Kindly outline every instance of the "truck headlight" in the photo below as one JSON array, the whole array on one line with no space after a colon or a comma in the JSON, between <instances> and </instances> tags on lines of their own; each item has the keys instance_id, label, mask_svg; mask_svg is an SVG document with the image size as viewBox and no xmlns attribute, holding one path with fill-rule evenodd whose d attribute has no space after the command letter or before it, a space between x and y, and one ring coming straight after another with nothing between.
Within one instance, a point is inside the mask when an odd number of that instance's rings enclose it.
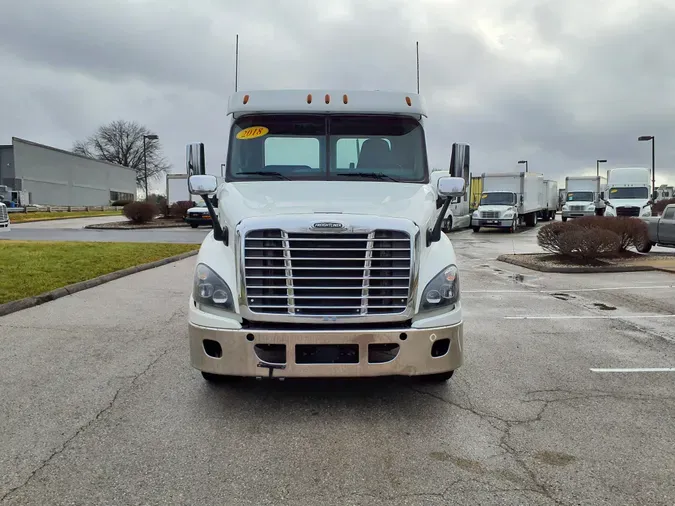
<instances>
[{"instance_id":1,"label":"truck headlight","mask_svg":"<svg viewBox=\"0 0 675 506\"><path fill-rule=\"evenodd\" d=\"M508 211L504 213L502 217L503 218L507 219L515 217L513 211Z\"/></svg>"},{"instance_id":2,"label":"truck headlight","mask_svg":"<svg viewBox=\"0 0 675 506\"><path fill-rule=\"evenodd\" d=\"M423 292L420 310L427 311L440 308L454 304L459 300L460 294L459 273L456 265L449 265L434 277L427 285Z\"/></svg>"},{"instance_id":3,"label":"truck headlight","mask_svg":"<svg viewBox=\"0 0 675 506\"><path fill-rule=\"evenodd\" d=\"M193 297L198 303L223 309L232 310L234 309L233 299L231 291L227 285L214 271L204 264L199 263L196 267L193 288Z\"/></svg>"}]
</instances>

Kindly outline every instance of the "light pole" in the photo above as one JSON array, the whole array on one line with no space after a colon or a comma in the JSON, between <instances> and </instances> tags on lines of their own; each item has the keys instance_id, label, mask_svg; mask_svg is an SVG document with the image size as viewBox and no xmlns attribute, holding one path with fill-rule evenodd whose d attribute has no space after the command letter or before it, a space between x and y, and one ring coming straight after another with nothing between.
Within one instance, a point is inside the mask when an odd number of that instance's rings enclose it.
<instances>
[{"instance_id":1,"label":"light pole","mask_svg":"<svg viewBox=\"0 0 675 506\"><path fill-rule=\"evenodd\" d=\"M528 172L528 161L526 160L525 160L518 161L518 164L525 164L525 171Z\"/></svg>"},{"instance_id":2,"label":"light pole","mask_svg":"<svg viewBox=\"0 0 675 506\"><path fill-rule=\"evenodd\" d=\"M597 161L596 159L596 176L599 176L599 164L602 163L607 163L607 160L603 159L603 160L598 159Z\"/></svg>"},{"instance_id":3,"label":"light pole","mask_svg":"<svg viewBox=\"0 0 675 506\"><path fill-rule=\"evenodd\" d=\"M147 162L146 151L146 139L151 140L157 140L158 136L154 134L148 135L143 135L143 150L144 172L144 181L145 191L146 199L145 197L146 202L149 200L148 185Z\"/></svg>"},{"instance_id":4,"label":"light pole","mask_svg":"<svg viewBox=\"0 0 675 506\"><path fill-rule=\"evenodd\" d=\"M655 147L654 142L655 144L654 136L640 136L637 141L651 141L652 159L651 172L652 170L652 194L651 198L653 199L656 192L655 181Z\"/></svg>"}]
</instances>

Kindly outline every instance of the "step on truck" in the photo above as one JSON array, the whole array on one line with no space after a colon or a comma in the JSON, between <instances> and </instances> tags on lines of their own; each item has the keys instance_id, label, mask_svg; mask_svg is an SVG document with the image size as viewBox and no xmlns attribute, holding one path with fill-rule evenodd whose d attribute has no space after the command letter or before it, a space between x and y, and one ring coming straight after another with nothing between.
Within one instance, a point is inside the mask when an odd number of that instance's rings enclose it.
<instances>
[{"instance_id":1,"label":"step on truck","mask_svg":"<svg viewBox=\"0 0 675 506\"><path fill-rule=\"evenodd\" d=\"M543 174L530 172L507 172L503 173L482 173L482 192L479 206L472 216L471 226L474 232L478 232L482 227L507 229L514 233L520 224L524 223L528 226L535 226L538 221L538 217L545 206L545 186Z\"/></svg>"},{"instance_id":2,"label":"step on truck","mask_svg":"<svg viewBox=\"0 0 675 506\"><path fill-rule=\"evenodd\" d=\"M237 378L419 376L446 382L463 362L463 324L459 269L452 243L441 231L441 220L452 200L465 195L465 181L460 177L469 165L469 145L452 144L450 172L431 186L424 125L427 112L423 99L418 94L373 91L269 90L233 93L228 102L229 136L224 179L206 173L203 143L187 144L186 153L189 192L202 197L214 223L197 254L188 316L190 362L208 382Z\"/></svg>"},{"instance_id":3,"label":"step on truck","mask_svg":"<svg viewBox=\"0 0 675 506\"><path fill-rule=\"evenodd\" d=\"M607 191L601 196L606 205L605 216L622 216L643 217L652 216L651 207L653 203L650 194L651 189L650 178L650 170L642 167L625 167L619 168L607 169Z\"/></svg>"},{"instance_id":4,"label":"step on truck","mask_svg":"<svg viewBox=\"0 0 675 506\"><path fill-rule=\"evenodd\" d=\"M606 205L602 197L606 189L607 181L605 177L599 176L583 176L573 177L569 176L565 178L566 184L566 191L565 202L562 209L562 221L566 221L571 218L596 215L601 216L605 213Z\"/></svg>"}]
</instances>

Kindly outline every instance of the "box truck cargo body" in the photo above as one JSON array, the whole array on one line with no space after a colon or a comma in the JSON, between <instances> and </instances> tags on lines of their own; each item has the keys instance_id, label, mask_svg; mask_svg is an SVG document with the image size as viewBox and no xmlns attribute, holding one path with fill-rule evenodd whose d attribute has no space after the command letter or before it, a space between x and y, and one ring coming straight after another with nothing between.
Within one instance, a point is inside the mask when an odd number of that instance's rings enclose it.
<instances>
[{"instance_id":1,"label":"box truck cargo body","mask_svg":"<svg viewBox=\"0 0 675 506\"><path fill-rule=\"evenodd\" d=\"M607 170L607 190L604 194L604 201L607 206L605 216L632 216L636 217L651 216L651 197L650 172L648 168L634 167L616 168Z\"/></svg>"},{"instance_id":2,"label":"box truck cargo body","mask_svg":"<svg viewBox=\"0 0 675 506\"><path fill-rule=\"evenodd\" d=\"M546 207L545 200L545 186L543 174L530 172L511 172L507 173L482 173L482 192L479 206L472 216L472 228L476 233L483 227L508 229L513 232L523 222L529 226L535 226L541 211Z\"/></svg>"},{"instance_id":3,"label":"box truck cargo body","mask_svg":"<svg viewBox=\"0 0 675 506\"><path fill-rule=\"evenodd\" d=\"M544 221L554 220L558 207L558 201L559 197L557 181L551 180L544 180L545 190L545 197L544 208L540 211L539 218Z\"/></svg>"},{"instance_id":4,"label":"box truck cargo body","mask_svg":"<svg viewBox=\"0 0 675 506\"><path fill-rule=\"evenodd\" d=\"M604 214L606 205L601 197L606 188L606 179L601 176L580 176L578 177L566 177L566 192L565 201L562 211L562 220L565 221L570 218L574 218L586 216L600 215Z\"/></svg>"}]
</instances>

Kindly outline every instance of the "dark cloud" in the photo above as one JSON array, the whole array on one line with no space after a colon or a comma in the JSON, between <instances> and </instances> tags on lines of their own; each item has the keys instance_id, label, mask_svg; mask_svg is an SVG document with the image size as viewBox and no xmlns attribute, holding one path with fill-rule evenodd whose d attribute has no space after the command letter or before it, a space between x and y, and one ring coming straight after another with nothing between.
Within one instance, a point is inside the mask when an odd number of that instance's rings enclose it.
<instances>
[{"instance_id":1,"label":"dark cloud","mask_svg":"<svg viewBox=\"0 0 675 506\"><path fill-rule=\"evenodd\" d=\"M176 171L182 169L185 142L205 141L210 171L216 173L225 155L227 130L226 103L234 83L234 37L240 33L240 88L337 88L415 90L415 39L420 41L421 87L431 111L427 126L432 164L447 167L452 141L470 142L474 172L516 169L518 159L528 158L531 167L557 179L595 167L595 158L608 158L612 164L650 164L648 146L635 140L641 134L657 136L657 177L675 165L675 121L675 56L669 43L674 40L675 7L661 1L599 0L595 2L544 0L485 1L470 5L430 0L402 1L246 1L83 2L79 0L24 0L4 5L0 25L0 65L9 71L0 96L0 144L15 135L67 148L103 123L116 119L136 120L157 131ZM669 172L669 183L675 182L675 171Z\"/></svg>"}]
</instances>

